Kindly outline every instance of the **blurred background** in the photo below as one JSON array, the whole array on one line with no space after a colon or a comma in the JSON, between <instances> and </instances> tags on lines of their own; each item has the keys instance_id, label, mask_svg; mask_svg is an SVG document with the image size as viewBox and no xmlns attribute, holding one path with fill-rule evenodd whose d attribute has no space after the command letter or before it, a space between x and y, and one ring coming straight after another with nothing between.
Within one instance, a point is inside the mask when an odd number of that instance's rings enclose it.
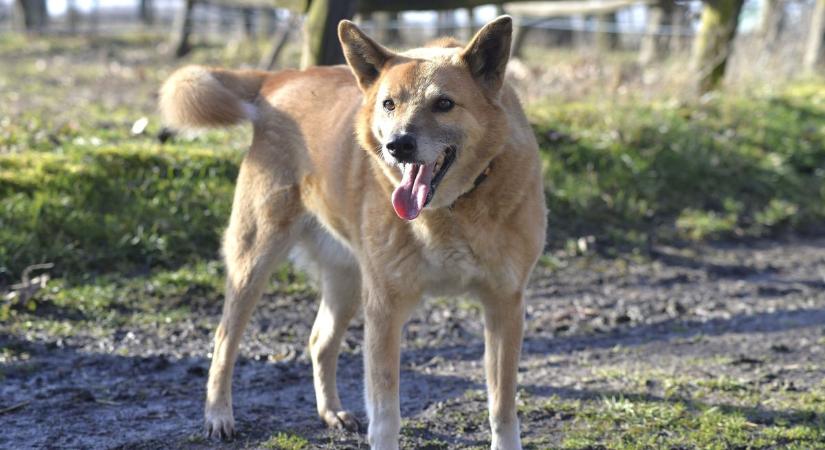
<instances>
[{"instance_id":1,"label":"blurred background","mask_svg":"<svg viewBox=\"0 0 825 450\"><path fill-rule=\"evenodd\" d=\"M420 45L435 37L449 35L466 39L482 24L503 12L512 15L518 24L512 53L525 65L517 64L519 79L527 78L532 63L545 62L552 73L559 62L552 57L576 55L600 62L597 72L618 84L641 79L647 88L659 79L648 72L670 62L674 67L670 76L687 71L689 62L700 79L725 73L717 67L728 62L731 80L785 81L803 71L813 71L822 58L822 6L815 0L734 0L626 1L616 0L489 2L479 0L433 1L348 0L312 2L307 0L192 1L160 0L3 0L0 4L0 32L71 36L168 35L168 42L158 45L156 51L181 57L200 47L234 60L236 64L269 68L340 63L340 51L329 33L340 18L353 18L385 44L402 48ZM548 85L561 80L541 78ZM295 56L303 48L303 60Z\"/></svg>"},{"instance_id":2,"label":"blurred background","mask_svg":"<svg viewBox=\"0 0 825 450\"><path fill-rule=\"evenodd\" d=\"M814 448L825 439L821 324L825 321L825 38L825 0L607 0L503 2L471 0L0 0L0 376L14 382L0 385L0 420L10 420L0 446L130 447L150 448L198 446L201 393L210 337L220 313L223 270L219 255L220 236L228 220L237 169L252 136L248 126L186 135L165 130L157 113L157 92L163 80L184 63L273 70L343 62L334 29L340 19L351 18L387 47L405 49L448 34L466 42L486 21L505 13L514 17L515 32L508 76L520 95L540 145L549 213L547 248L538 267L528 303L528 389L520 394L520 412L531 448L745 448L760 438L764 448ZM246 418L250 447L274 440L273 448L339 447L339 434L320 431L313 418L311 382L304 349L318 294L303 274L280 267L243 346L243 374L239 397L258 405ZM414 317L406 330L405 370L415 370L429 384L407 396L419 423L404 439L414 448L460 448L487 445L482 389L479 366L481 330L477 304L435 300L434 307ZM345 344L346 402L360 402L360 324ZM259 399L265 373L275 367L292 390ZM26 425L61 410L67 433ZM455 413L469 414L461 440L438 418ZM311 445L288 447L290 435L265 434L273 429L299 430ZM128 383L134 373L154 373L146 392ZM90 372L79 392L64 370ZM277 402L285 410L307 403L292 416L265 413ZM119 417L144 417L137 429ZM100 434L76 432L99 422ZM673 396L688 402L673 410L670 402ZM692 359L666 359L693 350ZM616 423L636 424L619 434Z\"/></svg>"}]
</instances>

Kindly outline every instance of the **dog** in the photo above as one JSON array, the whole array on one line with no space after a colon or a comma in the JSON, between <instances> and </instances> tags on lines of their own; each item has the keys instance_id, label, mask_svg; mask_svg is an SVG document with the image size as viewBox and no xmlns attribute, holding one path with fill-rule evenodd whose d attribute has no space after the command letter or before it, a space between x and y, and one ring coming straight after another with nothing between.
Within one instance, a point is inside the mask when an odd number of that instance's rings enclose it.
<instances>
[{"instance_id":1,"label":"dog","mask_svg":"<svg viewBox=\"0 0 825 450\"><path fill-rule=\"evenodd\" d=\"M234 432L231 381L240 339L273 268L295 253L315 268L321 283L321 301L309 340L318 415L329 426L358 430L357 418L341 405L336 386L337 358L342 337L352 317L361 308L364 316L365 403L368 417L368 442L376 450L398 449L400 428L399 381L402 326L423 296L472 295L483 305L486 376L492 449L521 449L516 403L517 371L523 332L525 287L531 272L544 247L547 216L537 142L515 92L504 80L512 36L512 19L503 15L484 26L465 47L450 38L398 54L375 42L350 21L341 21L337 31L348 65L282 71L274 73L188 66L173 73L160 90L160 109L166 123L178 129L228 126L250 120L254 128L252 144L240 167L230 220L222 245L228 275L222 317L216 331L205 406L205 432L209 437L230 438Z\"/></svg>"}]
</instances>

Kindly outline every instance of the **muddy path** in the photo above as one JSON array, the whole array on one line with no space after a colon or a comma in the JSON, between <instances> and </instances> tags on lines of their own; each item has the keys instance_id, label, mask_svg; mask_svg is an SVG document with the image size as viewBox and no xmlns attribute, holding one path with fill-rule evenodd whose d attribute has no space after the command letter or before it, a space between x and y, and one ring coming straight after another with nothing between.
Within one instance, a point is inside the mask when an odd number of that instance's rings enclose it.
<instances>
[{"instance_id":1,"label":"muddy path","mask_svg":"<svg viewBox=\"0 0 825 450\"><path fill-rule=\"evenodd\" d=\"M582 401L636 395L655 402L669 403L668 376L705 380L734 380L765 397L782 390L806 391L820 386L825 375L825 240L798 239L781 241L710 245L691 249L658 248L652 258L605 259L597 256L546 258L530 285L525 343L520 368L520 412L526 448L559 447L576 415L545 406L551 402ZM308 440L308 448L368 448L362 435L324 429L316 417L310 367L305 348L316 305L314 297L297 295L263 298L246 335L235 376L234 398L238 437L231 443L212 443L201 438L202 404L212 329L219 316L220 304L199 307L198 317L171 324L160 331L151 327L124 328L107 335L81 335L67 339L46 335L18 335L0 327L0 346L6 355L0 365L0 448L254 448L272 444L278 432ZM407 418L402 440L404 448L482 448L489 445L481 358L483 351L479 309L471 301L438 299L422 305L407 326L402 362L402 415ZM346 338L338 376L343 402L364 421L361 351L362 324L356 320ZM758 424L759 417L781 418L793 412L767 403L742 411ZM730 406L728 398L710 393L701 399L703 405Z\"/></svg>"}]
</instances>

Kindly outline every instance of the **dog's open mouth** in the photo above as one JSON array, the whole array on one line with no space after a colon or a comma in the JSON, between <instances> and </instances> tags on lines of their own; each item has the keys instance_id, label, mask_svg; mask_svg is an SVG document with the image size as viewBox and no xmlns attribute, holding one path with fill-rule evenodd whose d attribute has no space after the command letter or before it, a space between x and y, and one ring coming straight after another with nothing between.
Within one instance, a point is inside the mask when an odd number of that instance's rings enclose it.
<instances>
[{"instance_id":1,"label":"dog's open mouth","mask_svg":"<svg viewBox=\"0 0 825 450\"><path fill-rule=\"evenodd\" d=\"M431 201L439 184L456 158L456 148L451 146L447 148L441 156L434 162L426 164L414 163L402 163L402 180L392 194L392 203L396 213L401 218L407 220L414 220Z\"/></svg>"}]
</instances>

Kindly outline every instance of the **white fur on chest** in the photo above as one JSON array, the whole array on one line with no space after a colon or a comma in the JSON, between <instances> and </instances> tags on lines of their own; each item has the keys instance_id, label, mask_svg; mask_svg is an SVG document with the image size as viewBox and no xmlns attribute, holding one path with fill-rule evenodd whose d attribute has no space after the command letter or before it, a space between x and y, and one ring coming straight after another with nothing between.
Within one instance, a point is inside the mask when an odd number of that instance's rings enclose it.
<instances>
[{"instance_id":1,"label":"white fur on chest","mask_svg":"<svg viewBox=\"0 0 825 450\"><path fill-rule=\"evenodd\" d=\"M443 239L438 242L425 242L422 252L423 259L419 275L426 296L442 296L457 295L465 293L469 290L475 281L482 277L482 271L475 256L466 241L458 239Z\"/></svg>"}]
</instances>

